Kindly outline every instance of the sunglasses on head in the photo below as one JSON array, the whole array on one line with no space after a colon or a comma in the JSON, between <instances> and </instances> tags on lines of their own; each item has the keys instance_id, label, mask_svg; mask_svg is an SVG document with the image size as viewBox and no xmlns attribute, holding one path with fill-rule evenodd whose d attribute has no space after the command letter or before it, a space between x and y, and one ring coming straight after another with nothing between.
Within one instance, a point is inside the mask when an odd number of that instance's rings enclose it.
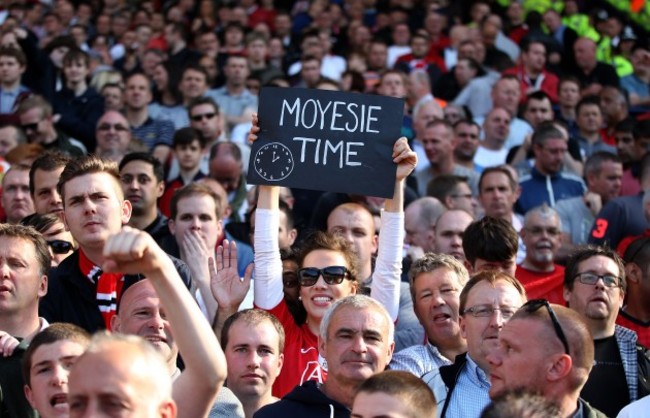
<instances>
[{"instance_id":1,"label":"sunglasses on head","mask_svg":"<svg viewBox=\"0 0 650 418\"><path fill-rule=\"evenodd\" d=\"M542 307L546 307L552 322L555 332L557 336L564 346L565 352L568 356L570 353L568 341L559 321L555 313L550 304L547 300L543 299L533 299L524 304L520 309L521 309L528 313L532 313L537 311Z\"/></svg>"},{"instance_id":2,"label":"sunglasses on head","mask_svg":"<svg viewBox=\"0 0 650 418\"><path fill-rule=\"evenodd\" d=\"M61 240L54 240L50 241L47 241L48 246L52 247L52 252L56 254L66 254L71 251L73 250L73 244L67 241Z\"/></svg>"},{"instance_id":3,"label":"sunglasses on head","mask_svg":"<svg viewBox=\"0 0 650 418\"><path fill-rule=\"evenodd\" d=\"M205 113L207 114L202 114L192 115L191 118L193 121L197 122L201 121L203 118L210 119L211 119L215 117L216 113Z\"/></svg>"},{"instance_id":4,"label":"sunglasses on head","mask_svg":"<svg viewBox=\"0 0 650 418\"><path fill-rule=\"evenodd\" d=\"M298 276L300 285L306 287L312 286L316 284L321 274L324 280L328 285L339 284L346 278L350 279L349 274L349 270L343 266L329 266L321 269L313 267L302 268L298 272Z\"/></svg>"}]
</instances>

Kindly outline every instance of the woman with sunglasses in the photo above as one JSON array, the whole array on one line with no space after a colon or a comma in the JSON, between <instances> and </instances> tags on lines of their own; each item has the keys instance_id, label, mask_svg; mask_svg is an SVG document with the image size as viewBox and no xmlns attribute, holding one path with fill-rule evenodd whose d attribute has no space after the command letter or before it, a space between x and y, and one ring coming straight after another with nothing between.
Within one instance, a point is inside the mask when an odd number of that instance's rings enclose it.
<instances>
[{"instance_id":1,"label":"woman with sunglasses","mask_svg":"<svg viewBox=\"0 0 650 418\"><path fill-rule=\"evenodd\" d=\"M58 215L54 214L34 214L22 220L20 223L26 226L31 226L43 235L49 247L52 258L52 267L56 267L75 250L74 240L70 232L65 227Z\"/></svg>"},{"instance_id":2,"label":"woman with sunglasses","mask_svg":"<svg viewBox=\"0 0 650 418\"><path fill-rule=\"evenodd\" d=\"M279 214L279 186L260 186L256 215L255 242L255 276L254 297L255 305L274 314L283 325L286 335L283 368L273 387L273 396L282 397L297 385L310 380L324 382L326 378L326 366L318 353L318 337L321 320L331 304L337 300L357 292L356 255L350 244L340 237L325 233L316 233L306 240L298 260L299 266L300 297L307 314L307 321L300 326L295 322L283 298L282 266L278 244ZM371 295L381 302L396 321L399 308L399 288L404 227L403 208L403 193L405 179L417 164L417 156L409 147L406 138L401 138L394 144L392 157L397 166L394 196L386 201L383 213L378 255L373 275ZM259 129L255 115L249 139L253 142Z\"/></svg>"}]
</instances>

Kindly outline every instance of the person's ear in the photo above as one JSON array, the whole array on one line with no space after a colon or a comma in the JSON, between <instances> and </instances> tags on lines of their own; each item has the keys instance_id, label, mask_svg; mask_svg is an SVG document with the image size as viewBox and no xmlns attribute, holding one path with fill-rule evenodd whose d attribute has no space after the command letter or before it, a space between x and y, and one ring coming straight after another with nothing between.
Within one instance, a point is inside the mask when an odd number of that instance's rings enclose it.
<instances>
[{"instance_id":1,"label":"person's ear","mask_svg":"<svg viewBox=\"0 0 650 418\"><path fill-rule=\"evenodd\" d=\"M122 203L122 225L127 225L131 217L132 211L132 205L130 201L126 200L125 199Z\"/></svg>"}]
</instances>

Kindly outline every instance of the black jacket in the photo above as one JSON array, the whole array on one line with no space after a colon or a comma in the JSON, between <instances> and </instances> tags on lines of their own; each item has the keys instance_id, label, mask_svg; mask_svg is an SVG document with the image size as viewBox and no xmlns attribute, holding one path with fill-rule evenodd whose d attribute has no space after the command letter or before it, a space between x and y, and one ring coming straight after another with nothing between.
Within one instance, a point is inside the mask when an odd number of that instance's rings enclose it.
<instances>
[{"instance_id":1,"label":"black jacket","mask_svg":"<svg viewBox=\"0 0 650 418\"><path fill-rule=\"evenodd\" d=\"M312 381L307 381L302 386L297 386L279 401L264 407L259 410L254 414L254 418L300 417L321 418L349 418L351 411L343 405L327 397L318 387L316 382Z\"/></svg>"},{"instance_id":2,"label":"black jacket","mask_svg":"<svg viewBox=\"0 0 650 418\"><path fill-rule=\"evenodd\" d=\"M48 293L40 300L39 315L43 317L49 322L66 322L75 324L91 333L105 329L105 323L97 304L95 287L82 273L79 267L79 252L75 251L61 263L58 267L51 270L48 276ZM188 267L182 261L170 256L176 268L184 283L189 289L191 285L191 277ZM127 275L125 278L124 289L143 278L141 275Z\"/></svg>"}]
</instances>

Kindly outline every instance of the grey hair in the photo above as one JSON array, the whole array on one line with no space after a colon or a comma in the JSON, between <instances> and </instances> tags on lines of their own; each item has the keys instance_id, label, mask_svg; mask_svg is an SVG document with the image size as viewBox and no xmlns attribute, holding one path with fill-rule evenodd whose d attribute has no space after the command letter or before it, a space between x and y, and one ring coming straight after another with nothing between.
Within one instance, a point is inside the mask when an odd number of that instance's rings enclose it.
<instances>
[{"instance_id":1,"label":"grey hair","mask_svg":"<svg viewBox=\"0 0 650 418\"><path fill-rule=\"evenodd\" d=\"M326 312L320 324L320 338L324 341L328 341L328 331L329 325L335 313L341 309L347 307L360 310L363 309L373 309L384 316L389 328L388 339L389 343L394 342L394 323L385 307L379 302L371 297L359 294L348 296L334 302Z\"/></svg>"},{"instance_id":2,"label":"grey hair","mask_svg":"<svg viewBox=\"0 0 650 418\"><path fill-rule=\"evenodd\" d=\"M427 253L413 263L408 273L410 291L414 306L415 304L415 280L420 274L432 272L440 268L444 268L455 274L459 292L469 280L469 274L465 266L453 256L447 254Z\"/></svg>"},{"instance_id":3,"label":"grey hair","mask_svg":"<svg viewBox=\"0 0 650 418\"><path fill-rule=\"evenodd\" d=\"M529 210L526 214L524 218L524 225L527 225L533 215L538 215L544 219L548 219L555 216L559 223L560 219L556 210L552 208L545 203L541 205L533 208Z\"/></svg>"}]
</instances>

